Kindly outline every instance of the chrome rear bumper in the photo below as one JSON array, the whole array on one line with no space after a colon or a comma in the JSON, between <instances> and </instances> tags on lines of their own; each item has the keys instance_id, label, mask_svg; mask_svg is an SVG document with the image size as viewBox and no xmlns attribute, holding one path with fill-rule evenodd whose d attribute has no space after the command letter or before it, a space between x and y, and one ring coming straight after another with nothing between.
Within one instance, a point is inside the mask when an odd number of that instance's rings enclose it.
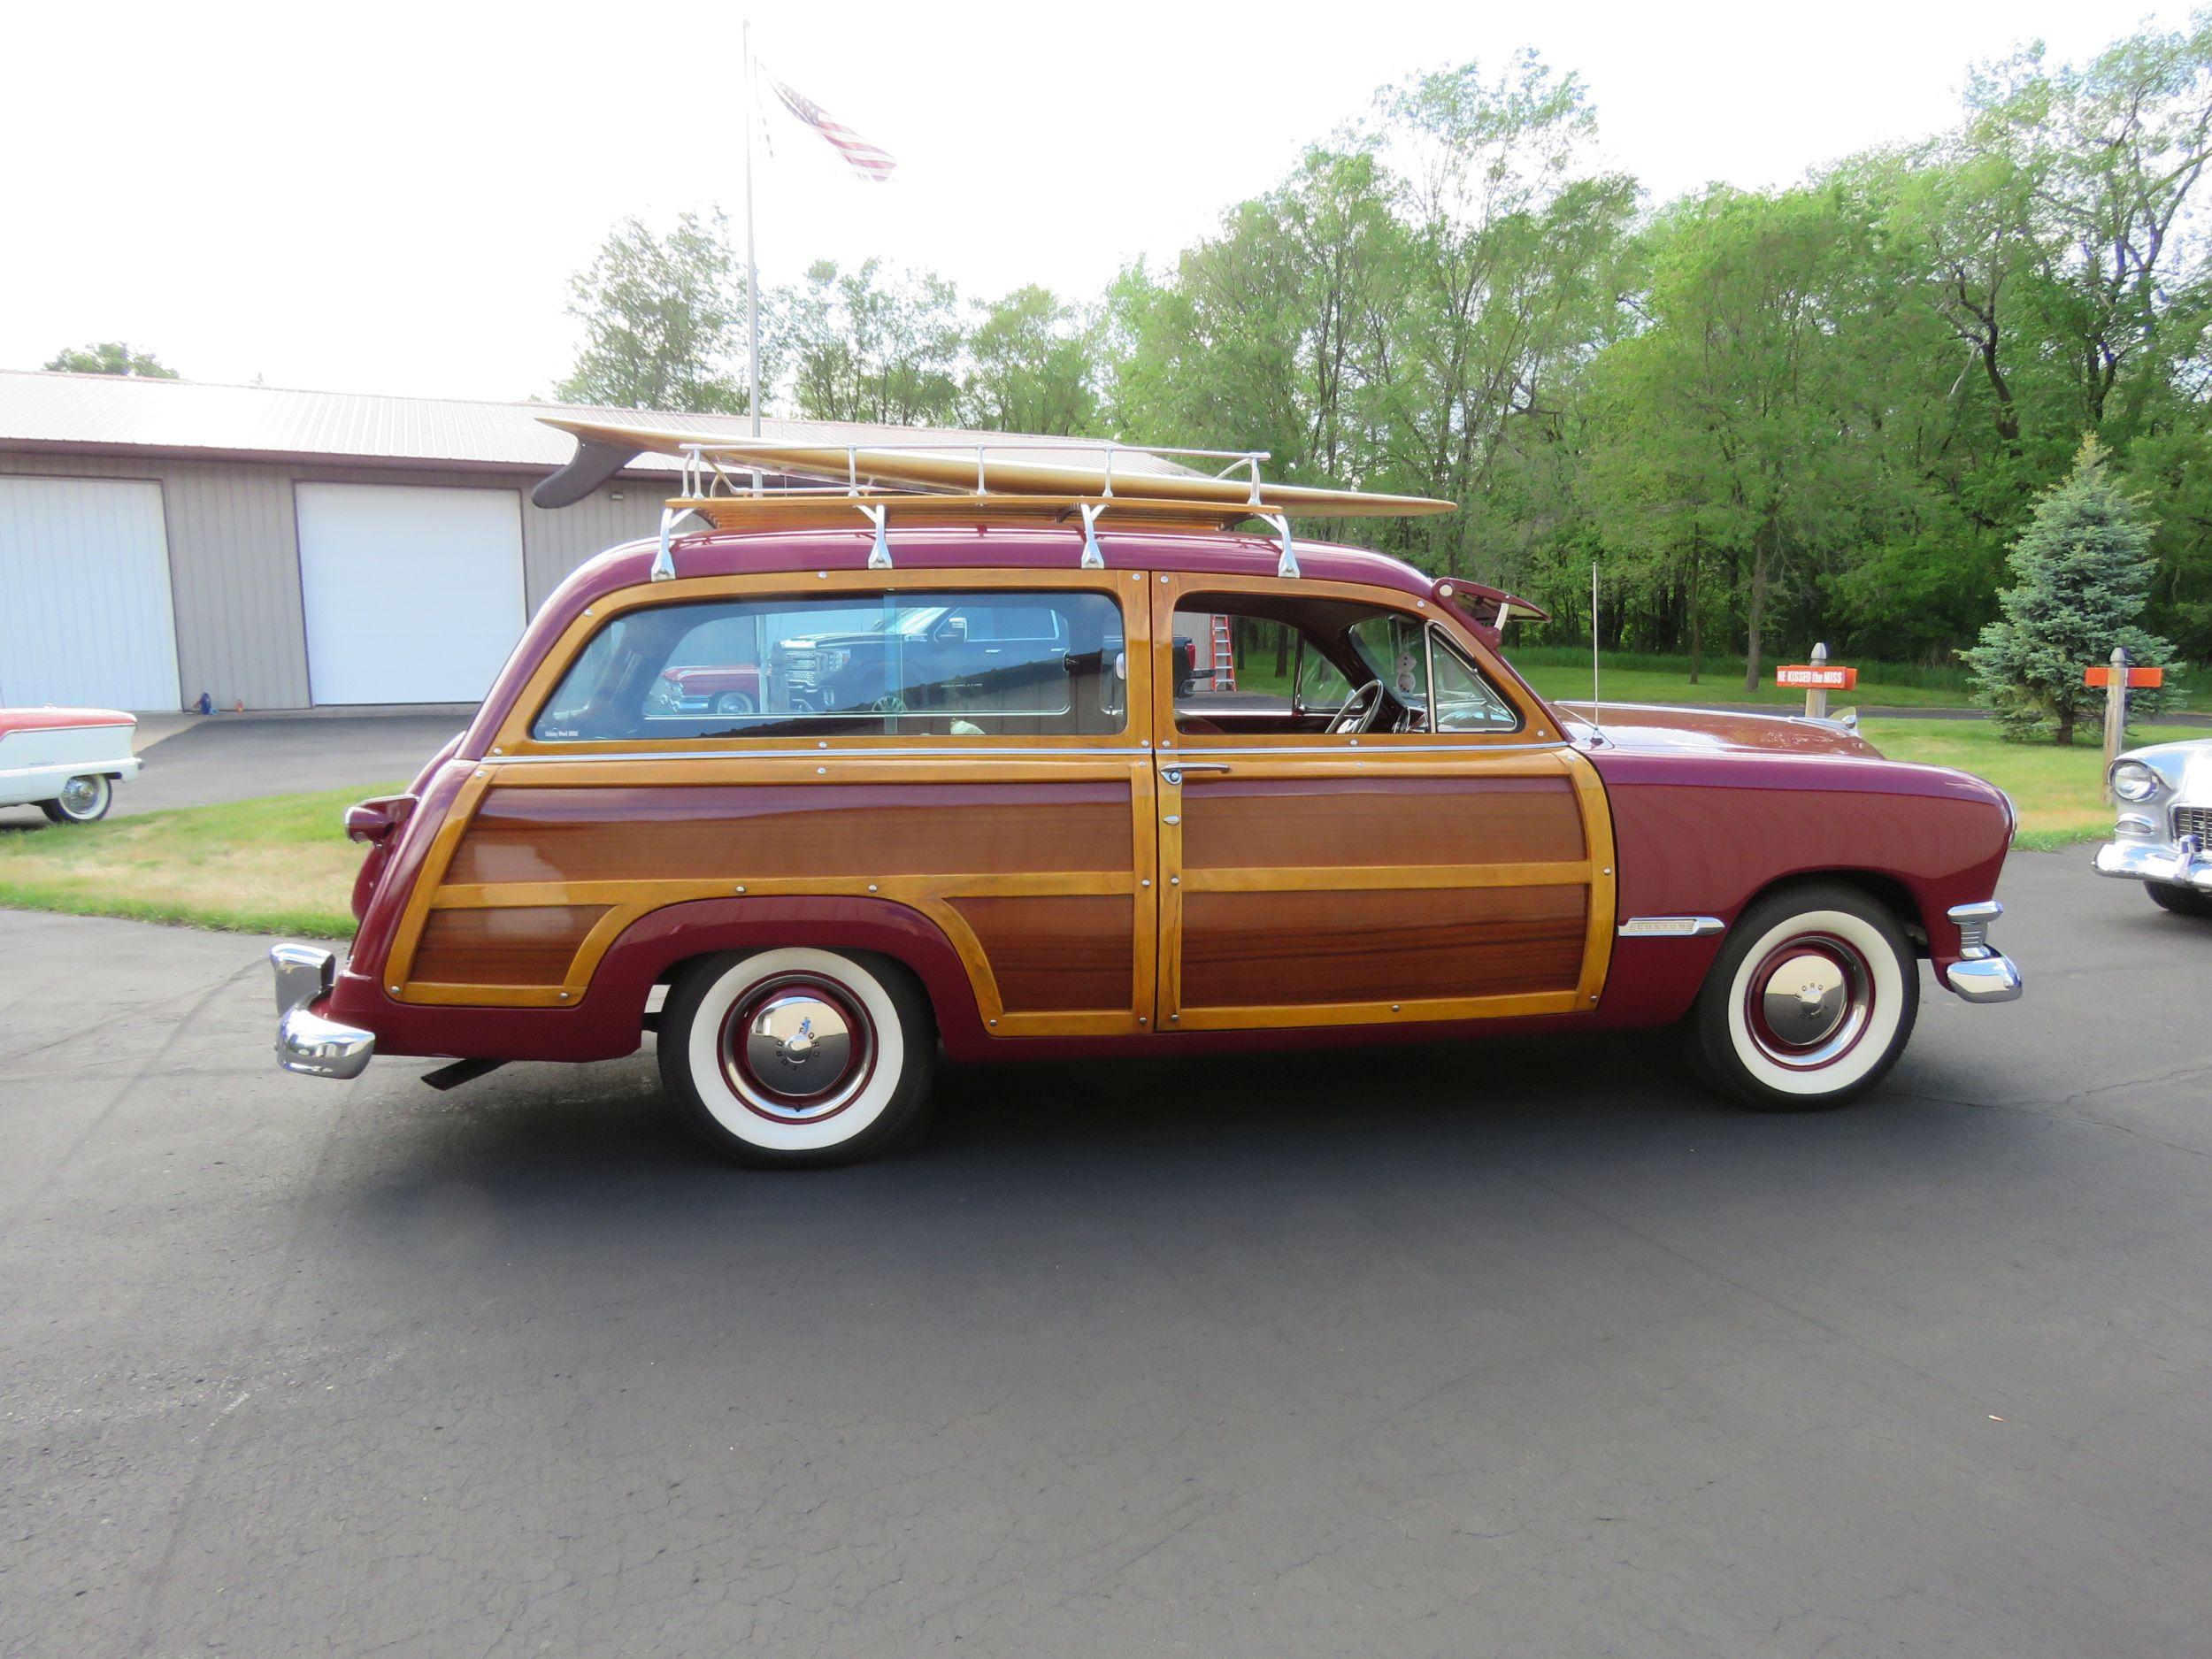
<instances>
[{"instance_id":1,"label":"chrome rear bumper","mask_svg":"<svg viewBox=\"0 0 2212 1659\"><path fill-rule=\"evenodd\" d=\"M374 1054L374 1034L334 1022L311 1012L310 1004L327 995L334 982L335 958L330 951L302 944L286 943L271 949L279 1021L275 1048L280 1069L302 1075L348 1079L359 1076Z\"/></svg>"},{"instance_id":2,"label":"chrome rear bumper","mask_svg":"<svg viewBox=\"0 0 2212 1659\"><path fill-rule=\"evenodd\" d=\"M2186 839L2178 844L2113 842L2099 846L2093 858L2093 869L2101 875L2212 891L2212 856L2200 851Z\"/></svg>"},{"instance_id":3,"label":"chrome rear bumper","mask_svg":"<svg viewBox=\"0 0 2212 1659\"><path fill-rule=\"evenodd\" d=\"M1943 976L1950 989L1970 1003L1984 1004L2005 1002L2018 999L2024 992L2024 977L2009 958L1993 949L1987 942L1987 929L2003 912L2003 906L1994 899L1951 908L1947 915L1961 929L1962 959L1948 965Z\"/></svg>"}]
</instances>

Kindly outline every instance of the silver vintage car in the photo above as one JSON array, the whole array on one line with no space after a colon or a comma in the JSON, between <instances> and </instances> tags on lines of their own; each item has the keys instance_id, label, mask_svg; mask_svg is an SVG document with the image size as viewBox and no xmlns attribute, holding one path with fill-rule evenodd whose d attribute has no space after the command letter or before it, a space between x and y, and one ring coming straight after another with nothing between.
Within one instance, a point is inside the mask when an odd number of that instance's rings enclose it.
<instances>
[{"instance_id":1,"label":"silver vintage car","mask_svg":"<svg viewBox=\"0 0 2212 1659\"><path fill-rule=\"evenodd\" d=\"M2119 808L2114 841L2097 849L2093 865L2099 874L2142 881L2150 898L2163 909L2190 917L2212 918L2212 737L2141 747L2120 757L2110 769L2109 782Z\"/></svg>"}]
</instances>

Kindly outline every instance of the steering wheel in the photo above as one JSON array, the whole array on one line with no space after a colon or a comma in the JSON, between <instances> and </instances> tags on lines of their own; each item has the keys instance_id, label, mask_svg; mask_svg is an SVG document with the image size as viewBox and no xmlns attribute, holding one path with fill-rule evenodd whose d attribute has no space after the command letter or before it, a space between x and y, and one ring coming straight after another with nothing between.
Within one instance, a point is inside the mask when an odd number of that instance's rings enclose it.
<instances>
[{"instance_id":1,"label":"steering wheel","mask_svg":"<svg viewBox=\"0 0 2212 1659\"><path fill-rule=\"evenodd\" d=\"M1365 733L1376 719L1382 704L1382 681L1378 678L1370 680L1349 695L1328 728L1330 734L1349 735Z\"/></svg>"}]
</instances>

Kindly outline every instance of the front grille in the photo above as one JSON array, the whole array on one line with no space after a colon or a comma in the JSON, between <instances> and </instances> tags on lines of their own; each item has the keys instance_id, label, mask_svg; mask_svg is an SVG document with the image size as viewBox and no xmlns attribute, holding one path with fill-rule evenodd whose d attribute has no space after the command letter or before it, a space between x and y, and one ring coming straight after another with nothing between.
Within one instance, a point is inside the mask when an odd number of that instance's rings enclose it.
<instances>
[{"instance_id":1,"label":"front grille","mask_svg":"<svg viewBox=\"0 0 2212 1659\"><path fill-rule=\"evenodd\" d=\"M2171 810L2174 837L2193 836L2200 845L2212 845L2212 806L2177 806Z\"/></svg>"}]
</instances>

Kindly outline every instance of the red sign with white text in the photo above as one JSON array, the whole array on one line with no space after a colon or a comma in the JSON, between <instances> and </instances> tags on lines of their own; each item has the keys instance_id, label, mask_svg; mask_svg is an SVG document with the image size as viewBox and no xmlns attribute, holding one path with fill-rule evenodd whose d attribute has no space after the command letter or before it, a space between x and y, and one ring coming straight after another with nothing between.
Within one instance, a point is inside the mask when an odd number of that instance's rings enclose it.
<instances>
[{"instance_id":1,"label":"red sign with white text","mask_svg":"<svg viewBox=\"0 0 2212 1659\"><path fill-rule=\"evenodd\" d=\"M1776 671L1777 687L1816 689L1855 689L1858 680L1855 667L1832 665L1814 666L1809 664L1780 666Z\"/></svg>"}]
</instances>

